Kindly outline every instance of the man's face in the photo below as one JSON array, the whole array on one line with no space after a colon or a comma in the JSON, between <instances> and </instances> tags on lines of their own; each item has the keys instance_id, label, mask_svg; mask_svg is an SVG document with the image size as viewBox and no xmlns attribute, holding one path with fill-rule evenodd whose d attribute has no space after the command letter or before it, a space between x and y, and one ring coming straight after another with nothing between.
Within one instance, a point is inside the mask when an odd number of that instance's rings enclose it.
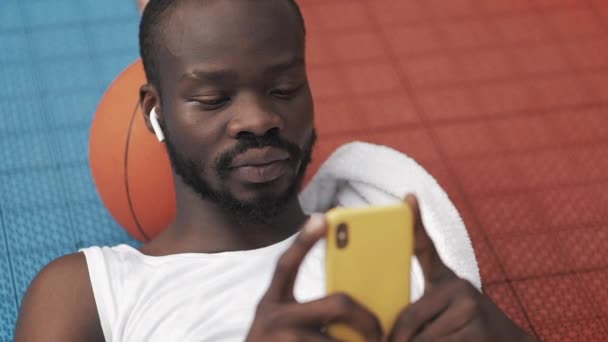
<instances>
[{"instance_id":1,"label":"man's face","mask_svg":"<svg viewBox=\"0 0 608 342\"><path fill-rule=\"evenodd\" d=\"M168 19L164 36L166 49L158 52L160 57L161 103L168 151L175 171L187 185L204 198L213 201L242 221L262 223L280 213L284 205L297 194L314 145L313 106L304 63L304 36L293 9L283 0L259 1L214 1L187 1L178 5Z\"/></svg>"}]
</instances>

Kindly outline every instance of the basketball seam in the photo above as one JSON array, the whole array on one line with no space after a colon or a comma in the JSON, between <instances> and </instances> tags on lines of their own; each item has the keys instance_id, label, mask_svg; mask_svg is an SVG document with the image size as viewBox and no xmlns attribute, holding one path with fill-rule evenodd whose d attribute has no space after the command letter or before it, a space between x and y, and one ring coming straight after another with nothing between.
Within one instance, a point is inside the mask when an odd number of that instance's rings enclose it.
<instances>
[{"instance_id":1,"label":"basketball seam","mask_svg":"<svg viewBox=\"0 0 608 342\"><path fill-rule=\"evenodd\" d=\"M129 147L131 136L131 131L139 105L139 100L135 106L129 123L127 140L126 143L124 164L125 176L125 186L127 194L127 199L130 211L132 215L138 230L142 235L145 241L149 241L150 240L140 223L134 209L133 204L131 200L129 187L128 176L128 163Z\"/></svg>"}]
</instances>

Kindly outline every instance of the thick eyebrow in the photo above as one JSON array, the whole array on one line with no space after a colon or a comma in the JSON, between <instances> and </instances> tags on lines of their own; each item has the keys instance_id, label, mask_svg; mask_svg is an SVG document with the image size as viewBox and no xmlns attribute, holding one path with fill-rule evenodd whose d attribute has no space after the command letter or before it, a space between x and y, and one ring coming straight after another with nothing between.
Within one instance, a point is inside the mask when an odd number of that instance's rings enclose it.
<instances>
[{"instance_id":1,"label":"thick eyebrow","mask_svg":"<svg viewBox=\"0 0 608 342\"><path fill-rule=\"evenodd\" d=\"M183 74L180 78L180 80L191 79L212 83L219 83L233 81L238 79L238 75L235 71L229 70L193 70ZM276 74L295 68L305 66L304 59L300 58L295 58L290 61L283 63L275 64L268 67L264 70L264 74Z\"/></svg>"},{"instance_id":2,"label":"thick eyebrow","mask_svg":"<svg viewBox=\"0 0 608 342\"><path fill-rule=\"evenodd\" d=\"M267 67L264 71L265 74L276 74L295 68L300 67L304 67L305 63L303 58L297 57L299 58L295 58L290 61L285 63L281 63L277 64Z\"/></svg>"},{"instance_id":3,"label":"thick eyebrow","mask_svg":"<svg viewBox=\"0 0 608 342\"><path fill-rule=\"evenodd\" d=\"M194 70L189 72L185 73L181 76L180 80L191 79L198 80L211 83L219 83L237 80L238 76L236 72L229 70L215 70L211 71L201 70Z\"/></svg>"}]
</instances>

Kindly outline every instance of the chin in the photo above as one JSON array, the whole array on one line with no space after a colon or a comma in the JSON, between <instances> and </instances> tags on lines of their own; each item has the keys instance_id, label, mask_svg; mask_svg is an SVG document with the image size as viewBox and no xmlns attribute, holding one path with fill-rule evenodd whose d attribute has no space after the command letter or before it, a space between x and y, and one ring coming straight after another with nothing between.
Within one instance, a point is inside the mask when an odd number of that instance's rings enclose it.
<instances>
[{"instance_id":1,"label":"chin","mask_svg":"<svg viewBox=\"0 0 608 342\"><path fill-rule=\"evenodd\" d=\"M294 179L293 175L284 175L284 176L272 181L264 183L248 183L240 184L236 187L235 191L231 191L233 196L240 201L250 203L254 203L261 200L286 200L290 195L294 186Z\"/></svg>"}]
</instances>

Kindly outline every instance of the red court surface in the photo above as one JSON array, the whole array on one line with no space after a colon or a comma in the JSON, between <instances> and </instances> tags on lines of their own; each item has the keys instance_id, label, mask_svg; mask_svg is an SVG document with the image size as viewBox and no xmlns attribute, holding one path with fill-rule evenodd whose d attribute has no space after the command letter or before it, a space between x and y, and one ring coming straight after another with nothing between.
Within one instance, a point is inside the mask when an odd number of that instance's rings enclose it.
<instances>
[{"instance_id":1,"label":"red court surface","mask_svg":"<svg viewBox=\"0 0 608 342\"><path fill-rule=\"evenodd\" d=\"M308 26L309 44L308 63L316 102L317 124L320 135L315 162L317 166L339 144L356 139L393 146L418 160L441 182L464 217L478 257L485 291L519 324L546 341L608 341L608 95L608 0L300 0Z\"/></svg>"}]
</instances>

